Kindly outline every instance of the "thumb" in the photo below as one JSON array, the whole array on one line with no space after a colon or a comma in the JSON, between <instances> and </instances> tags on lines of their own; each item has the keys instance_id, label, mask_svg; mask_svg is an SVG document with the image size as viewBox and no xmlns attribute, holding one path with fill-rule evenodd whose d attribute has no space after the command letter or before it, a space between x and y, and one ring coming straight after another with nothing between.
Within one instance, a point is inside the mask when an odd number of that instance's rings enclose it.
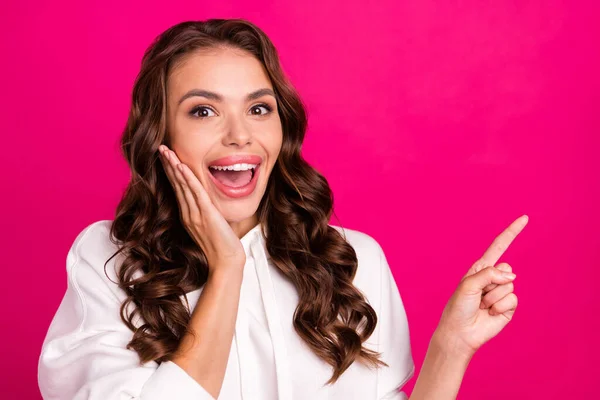
<instances>
[{"instance_id":1,"label":"thumb","mask_svg":"<svg viewBox=\"0 0 600 400\"><path fill-rule=\"evenodd\" d=\"M489 266L474 274L465 277L461 284L466 293L471 294L480 294L487 285L496 284L498 285L507 283L513 281L516 277L515 273L500 270L492 266Z\"/></svg>"}]
</instances>

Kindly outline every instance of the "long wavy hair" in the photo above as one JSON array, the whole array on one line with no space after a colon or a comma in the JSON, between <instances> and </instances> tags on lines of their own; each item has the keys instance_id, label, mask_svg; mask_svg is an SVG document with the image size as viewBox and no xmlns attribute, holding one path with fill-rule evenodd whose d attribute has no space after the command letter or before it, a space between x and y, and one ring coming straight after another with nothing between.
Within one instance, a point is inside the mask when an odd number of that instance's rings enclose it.
<instances>
[{"instance_id":1,"label":"long wavy hair","mask_svg":"<svg viewBox=\"0 0 600 400\"><path fill-rule=\"evenodd\" d=\"M334 383L356 359L370 367L387 366L377 353L361 345L372 335L377 323L376 313L352 282L357 269L357 255L339 231L327 224L333 211L333 196L326 179L301 157L301 148L307 125L306 111L296 91L283 72L276 49L264 32L252 23L242 19L209 19L204 21L186 21L173 26L157 37L144 54L140 70L133 87L131 108L121 141L121 149L131 171L131 179L117 208L110 234L118 249L111 259L121 252L124 257L117 273L119 287L128 294L120 309L121 318L134 333L126 348L136 350L142 364L149 361L164 362L174 355L191 319L191 311L185 294L201 287L206 283L208 272L207 260L201 249L188 234L181 221L178 202L157 154L159 145L169 142L166 127L166 85L169 72L183 56L202 48L226 47L246 50L262 63L274 87L283 133L282 147L257 211L272 262L295 286L299 295L299 302L293 316L294 329L316 355L333 367L333 374L326 384ZM142 320L141 326L135 326L133 320L139 316Z\"/></svg>"}]
</instances>

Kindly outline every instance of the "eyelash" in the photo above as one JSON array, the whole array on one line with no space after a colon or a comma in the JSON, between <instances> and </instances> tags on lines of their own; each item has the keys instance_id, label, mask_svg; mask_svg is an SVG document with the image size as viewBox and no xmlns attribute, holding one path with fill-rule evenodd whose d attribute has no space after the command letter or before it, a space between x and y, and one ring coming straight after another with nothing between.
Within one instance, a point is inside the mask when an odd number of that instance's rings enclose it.
<instances>
[{"instance_id":1,"label":"eyelash","mask_svg":"<svg viewBox=\"0 0 600 400\"><path fill-rule=\"evenodd\" d=\"M204 119L209 118L209 116L205 116L193 115L195 114L199 111L203 109L209 109L214 112L214 111L211 107L205 106L196 106L189 112L190 116L195 117L193 118ZM267 111L266 113L259 115L255 115L261 117L268 115L273 111L272 107L265 103L260 103L253 106L252 106L251 110L258 107L263 107L268 110Z\"/></svg>"}]
</instances>

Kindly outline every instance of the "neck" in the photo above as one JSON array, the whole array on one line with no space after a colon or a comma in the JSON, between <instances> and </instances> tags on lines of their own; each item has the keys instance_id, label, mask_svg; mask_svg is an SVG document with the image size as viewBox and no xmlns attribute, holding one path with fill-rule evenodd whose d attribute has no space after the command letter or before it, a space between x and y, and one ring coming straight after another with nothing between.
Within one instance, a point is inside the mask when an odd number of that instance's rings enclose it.
<instances>
[{"instance_id":1,"label":"neck","mask_svg":"<svg viewBox=\"0 0 600 400\"><path fill-rule=\"evenodd\" d=\"M247 233L258 224L258 218L256 214L244 220L240 221L230 221L229 224L232 229L238 237L238 238L242 238Z\"/></svg>"}]
</instances>

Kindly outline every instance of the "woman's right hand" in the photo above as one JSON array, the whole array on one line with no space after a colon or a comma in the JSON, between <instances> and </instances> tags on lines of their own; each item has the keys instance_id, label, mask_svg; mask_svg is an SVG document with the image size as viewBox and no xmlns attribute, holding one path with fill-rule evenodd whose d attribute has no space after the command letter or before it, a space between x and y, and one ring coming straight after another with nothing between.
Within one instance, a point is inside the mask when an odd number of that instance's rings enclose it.
<instances>
[{"instance_id":1,"label":"woman's right hand","mask_svg":"<svg viewBox=\"0 0 600 400\"><path fill-rule=\"evenodd\" d=\"M186 165L180 162L176 154L165 145L160 145L159 150L163 167L176 194L181 212L180 216L187 231L203 251L206 256L210 274L217 270L230 269L241 272L246 260L245 251L240 240L231 228L229 224L215 207L201 183L190 168Z\"/></svg>"}]
</instances>

